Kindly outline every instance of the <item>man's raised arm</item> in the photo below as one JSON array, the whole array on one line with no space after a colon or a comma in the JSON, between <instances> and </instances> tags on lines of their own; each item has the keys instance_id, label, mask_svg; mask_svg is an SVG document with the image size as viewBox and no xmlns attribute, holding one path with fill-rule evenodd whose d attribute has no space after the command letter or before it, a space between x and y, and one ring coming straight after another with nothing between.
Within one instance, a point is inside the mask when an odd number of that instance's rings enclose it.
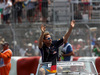
<instances>
[{"instance_id":1,"label":"man's raised arm","mask_svg":"<svg viewBox=\"0 0 100 75\"><path fill-rule=\"evenodd\" d=\"M47 28L43 25L41 25L41 35L39 39L39 46L38 44L39 48L42 48L43 44L43 41L44 33L46 29Z\"/></svg>"},{"instance_id":2,"label":"man's raised arm","mask_svg":"<svg viewBox=\"0 0 100 75\"><path fill-rule=\"evenodd\" d=\"M65 34L63 38L65 40L62 42L66 43L71 33L71 32L75 25L75 21L73 19L71 22L70 28L66 34Z\"/></svg>"}]
</instances>

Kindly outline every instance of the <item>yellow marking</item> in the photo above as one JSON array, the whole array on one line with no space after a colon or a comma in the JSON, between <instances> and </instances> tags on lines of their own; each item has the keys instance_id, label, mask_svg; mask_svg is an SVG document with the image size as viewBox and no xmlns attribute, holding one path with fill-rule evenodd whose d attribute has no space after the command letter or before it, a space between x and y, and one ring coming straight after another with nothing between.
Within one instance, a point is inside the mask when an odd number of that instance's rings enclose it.
<instances>
[{"instance_id":1,"label":"yellow marking","mask_svg":"<svg viewBox=\"0 0 100 75\"><path fill-rule=\"evenodd\" d=\"M56 73L57 71L58 70L53 70L53 71L46 69L48 72L52 73Z\"/></svg>"}]
</instances>

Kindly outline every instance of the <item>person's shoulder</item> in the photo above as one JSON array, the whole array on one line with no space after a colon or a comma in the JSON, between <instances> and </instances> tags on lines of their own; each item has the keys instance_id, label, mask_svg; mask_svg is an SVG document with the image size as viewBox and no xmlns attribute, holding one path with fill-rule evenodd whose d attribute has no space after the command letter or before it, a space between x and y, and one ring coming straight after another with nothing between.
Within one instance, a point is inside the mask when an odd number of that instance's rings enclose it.
<instances>
[{"instance_id":1,"label":"person's shoulder","mask_svg":"<svg viewBox=\"0 0 100 75\"><path fill-rule=\"evenodd\" d=\"M98 49L96 48L93 49L94 51Z\"/></svg>"},{"instance_id":2,"label":"person's shoulder","mask_svg":"<svg viewBox=\"0 0 100 75\"><path fill-rule=\"evenodd\" d=\"M57 41L57 40L53 40L52 43L58 42Z\"/></svg>"},{"instance_id":3,"label":"person's shoulder","mask_svg":"<svg viewBox=\"0 0 100 75\"><path fill-rule=\"evenodd\" d=\"M69 46L72 46L70 45L72 44L68 43Z\"/></svg>"},{"instance_id":4,"label":"person's shoulder","mask_svg":"<svg viewBox=\"0 0 100 75\"><path fill-rule=\"evenodd\" d=\"M59 40L54 40L52 41L52 45L58 44L57 43L57 41Z\"/></svg>"},{"instance_id":5,"label":"person's shoulder","mask_svg":"<svg viewBox=\"0 0 100 75\"><path fill-rule=\"evenodd\" d=\"M71 45L68 41L65 45L66 46Z\"/></svg>"},{"instance_id":6,"label":"person's shoulder","mask_svg":"<svg viewBox=\"0 0 100 75\"><path fill-rule=\"evenodd\" d=\"M57 42L61 40L63 40L63 38L61 38L59 39L51 41L54 43Z\"/></svg>"},{"instance_id":7,"label":"person's shoulder","mask_svg":"<svg viewBox=\"0 0 100 75\"><path fill-rule=\"evenodd\" d=\"M72 47L70 43L67 42L67 43L63 46L67 48L68 47Z\"/></svg>"},{"instance_id":8,"label":"person's shoulder","mask_svg":"<svg viewBox=\"0 0 100 75\"><path fill-rule=\"evenodd\" d=\"M11 49L7 49L9 50L7 51L12 53L12 50Z\"/></svg>"},{"instance_id":9,"label":"person's shoulder","mask_svg":"<svg viewBox=\"0 0 100 75\"><path fill-rule=\"evenodd\" d=\"M5 55L5 53L9 53L12 54L12 53L11 49L8 49L3 52Z\"/></svg>"}]
</instances>

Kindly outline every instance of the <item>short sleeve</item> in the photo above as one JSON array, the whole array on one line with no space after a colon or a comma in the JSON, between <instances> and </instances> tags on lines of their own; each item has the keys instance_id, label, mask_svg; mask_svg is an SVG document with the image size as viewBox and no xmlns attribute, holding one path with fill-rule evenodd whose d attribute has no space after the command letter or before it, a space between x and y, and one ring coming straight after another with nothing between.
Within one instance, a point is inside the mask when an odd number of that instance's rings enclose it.
<instances>
[{"instance_id":1,"label":"short sleeve","mask_svg":"<svg viewBox=\"0 0 100 75\"><path fill-rule=\"evenodd\" d=\"M66 49L66 53L69 53L73 51L72 48L72 46L70 44Z\"/></svg>"},{"instance_id":2,"label":"short sleeve","mask_svg":"<svg viewBox=\"0 0 100 75\"><path fill-rule=\"evenodd\" d=\"M11 1L8 1L8 5L11 5L12 7L12 5Z\"/></svg>"},{"instance_id":3,"label":"short sleeve","mask_svg":"<svg viewBox=\"0 0 100 75\"><path fill-rule=\"evenodd\" d=\"M94 48L93 51L94 52L98 49Z\"/></svg>"},{"instance_id":4,"label":"short sleeve","mask_svg":"<svg viewBox=\"0 0 100 75\"><path fill-rule=\"evenodd\" d=\"M63 43L63 38L62 38L58 40L57 39L55 45L58 47L62 45Z\"/></svg>"}]
</instances>

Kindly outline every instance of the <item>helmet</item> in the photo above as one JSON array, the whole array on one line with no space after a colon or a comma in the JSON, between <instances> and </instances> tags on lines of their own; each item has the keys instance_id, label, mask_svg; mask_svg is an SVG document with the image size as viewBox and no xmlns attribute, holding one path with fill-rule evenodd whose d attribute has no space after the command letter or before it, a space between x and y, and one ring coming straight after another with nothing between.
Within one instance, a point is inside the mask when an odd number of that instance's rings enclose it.
<instances>
[{"instance_id":1,"label":"helmet","mask_svg":"<svg viewBox=\"0 0 100 75\"><path fill-rule=\"evenodd\" d=\"M7 42L3 42L1 45L3 46L8 45L10 44Z\"/></svg>"}]
</instances>

